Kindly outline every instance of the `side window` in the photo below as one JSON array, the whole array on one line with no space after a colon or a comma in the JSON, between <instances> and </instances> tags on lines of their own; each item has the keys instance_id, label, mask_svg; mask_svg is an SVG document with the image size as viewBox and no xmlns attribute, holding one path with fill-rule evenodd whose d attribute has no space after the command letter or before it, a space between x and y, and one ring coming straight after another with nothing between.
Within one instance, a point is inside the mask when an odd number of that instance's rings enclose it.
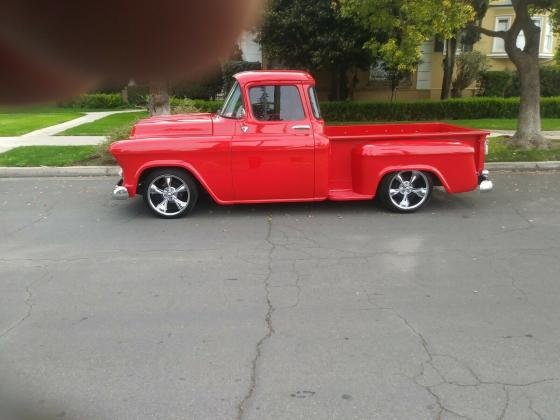
<instances>
[{"instance_id":1,"label":"side window","mask_svg":"<svg viewBox=\"0 0 560 420\"><path fill-rule=\"evenodd\" d=\"M242 95L240 85L236 82L231 89L229 93L219 114L220 115L227 118L239 118L243 117L244 113Z\"/></svg>"},{"instance_id":2,"label":"side window","mask_svg":"<svg viewBox=\"0 0 560 420\"><path fill-rule=\"evenodd\" d=\"M312 110L313 114L316 119L321 119L321 116L319 104L315 87L314 88L313 86L309 88L309 96L312 108Z\"/></svg>"},{"instance_id":3,"label":"side window","mask_svg":"<svg viewBox=\"0 0 560 420\"><path fill-rule=\"evenodd\" d=\"M253 114L257 120L264 121L296 121L305 119L302 103L299 92L296 86L273 85L269 86L258 86L250 88L249 93Z\"/></svg>"}]
</instances>

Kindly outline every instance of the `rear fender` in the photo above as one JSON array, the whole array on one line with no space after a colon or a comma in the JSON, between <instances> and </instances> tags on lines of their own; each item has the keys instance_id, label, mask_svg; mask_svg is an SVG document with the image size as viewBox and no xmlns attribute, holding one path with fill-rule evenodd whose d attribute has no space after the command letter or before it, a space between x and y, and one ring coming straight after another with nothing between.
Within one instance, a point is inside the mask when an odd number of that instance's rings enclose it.
<instances>
[{"instance_id":1,"label":"rear fender","mask_svg":"<svg viewBox=\"0 0 560 420\"><path fill-rule=\"evenodd\" d=\"M364 145L354 148L352 155L352 171L353 191L362 194L375 195L379 184L385 175L394 172L405 170L418 170L431 173L441 184L447 192L452 193L470 191L477 188L477 175L475 157L475 150L473 146L462 142L440 140L436 142L423 143L408 141Z\"/></svg>"}]
</instances>

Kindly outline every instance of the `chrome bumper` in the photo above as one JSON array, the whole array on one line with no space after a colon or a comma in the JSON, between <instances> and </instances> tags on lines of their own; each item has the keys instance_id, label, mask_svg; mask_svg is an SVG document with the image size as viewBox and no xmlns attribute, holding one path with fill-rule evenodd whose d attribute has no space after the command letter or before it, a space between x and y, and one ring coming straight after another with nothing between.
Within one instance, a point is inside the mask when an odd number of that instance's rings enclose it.
<instances>
[{"instance_id":1,"label":"chrome bumper","mask_svg":"<svg viewBox=\"0 0 560 420\"><path fill-rule=\"evenodd\" d=\"M483 170L479 176L479 190L482 192L488 192L492 190L493 188L493 183L489 178L489 171L485 169L486 170Z\"/></svg>"},{"instance_id":2,"label":"chrome bumper","mask_svg":"<svg viewBox=\"0 0 560 420\"><path fill-rule=\"evenodd\" d=\"M112 195L114 199L120 200L124 200L129 198L128 190L121 184L123 184L123 180L121 179L117 185L114 188Z\"/></svg>"}]
</instances>

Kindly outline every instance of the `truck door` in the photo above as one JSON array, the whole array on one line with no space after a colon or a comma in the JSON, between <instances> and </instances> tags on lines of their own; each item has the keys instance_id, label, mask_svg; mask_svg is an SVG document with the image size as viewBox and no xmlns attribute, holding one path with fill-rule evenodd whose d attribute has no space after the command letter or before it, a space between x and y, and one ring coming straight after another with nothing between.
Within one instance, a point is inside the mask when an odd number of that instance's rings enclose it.
<instances>
[{"instance_id":1,"label":"truck door","mask_svg":"<svg viewBox=\"0 0 560 420\"><path fill-rule=\"evenodd\" d=\"M234 191L237 200L242 201L313 199L314 195L314 138L309 117L306 113L302 100L302 84L286 83L250 84L245 91L245 101L247 108L245 117L237 122L236 129L232 142L232 171Z\"/></svg>"}]
</instances>

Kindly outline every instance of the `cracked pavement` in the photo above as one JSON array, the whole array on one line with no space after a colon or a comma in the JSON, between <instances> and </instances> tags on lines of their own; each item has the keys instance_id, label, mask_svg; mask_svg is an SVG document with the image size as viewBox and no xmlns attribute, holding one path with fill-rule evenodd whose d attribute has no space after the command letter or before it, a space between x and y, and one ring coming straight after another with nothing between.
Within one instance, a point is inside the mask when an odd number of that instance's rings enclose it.
<instances>
[{"instance_id":1,"label":"cracked pavement","mask_svg":"<svg viewBox=\"0 0 560 420\"><path fill-rule=\"evenodd\" d=\"M205 199L189 218L169 221L152 218L139 199L120 202L109 200L114 178L0 179L0 420L3 400L69 419L560 419L560 281L560 173L492 174L496 189L488 194L473 193L449 196L437 190L427 209L414 215L393 215L368 202L265 205L220 207Z\"/></svg>"}]
</instances>

